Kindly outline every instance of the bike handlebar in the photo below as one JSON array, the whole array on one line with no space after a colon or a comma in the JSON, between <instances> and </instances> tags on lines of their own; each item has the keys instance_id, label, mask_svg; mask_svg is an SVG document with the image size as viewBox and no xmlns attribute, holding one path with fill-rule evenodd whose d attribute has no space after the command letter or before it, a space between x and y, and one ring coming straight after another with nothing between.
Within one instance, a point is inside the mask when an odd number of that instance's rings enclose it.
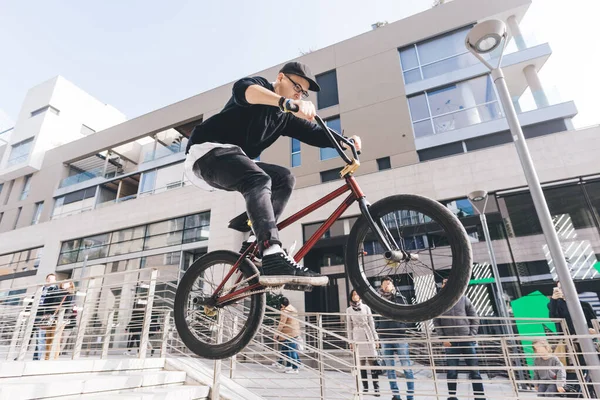
<instances>
[{"instance_id":1,"label":"bike handlebar","mask_svg":"<svg viewBox=\"0 0 600 400\"><path fill-rule=\"evenodd\" d=\"M340 145L340 141L342 142L351 148L353 154L353 158L357 161L359 160L360 151L357 151L355 145L354 140L343 136L343 135L328 127L322 119L317 115L315 115L315 120L318 125L326 132L329 139L333 146L336 150L342 159L348 164L352 164L353 160L348 157ZM298 112L300 107L296 104L290 102L287 106L290 112Z\"/></svg>"}]
</instances>

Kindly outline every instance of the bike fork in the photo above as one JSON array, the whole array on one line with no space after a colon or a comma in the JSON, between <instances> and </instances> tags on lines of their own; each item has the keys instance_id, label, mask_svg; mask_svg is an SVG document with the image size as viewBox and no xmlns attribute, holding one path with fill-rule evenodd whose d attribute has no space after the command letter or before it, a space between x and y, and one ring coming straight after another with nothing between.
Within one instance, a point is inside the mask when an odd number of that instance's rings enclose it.
<instances>
[{"instance_id":1,"label":"bike fork","mask_svg":"<svg viewBox=\"0 0 600 400\"><path fill-rule=\"evenodd\" d=\"M387 260L395 262L407 261L413 259L413 256L402 249L400 247L396 242L384 223L378 224L373 218L369 210L370 203L362 196L358 201L361 212L366 219L370 227L385 250L384 256Z\"/></svg>"}]
</instances>

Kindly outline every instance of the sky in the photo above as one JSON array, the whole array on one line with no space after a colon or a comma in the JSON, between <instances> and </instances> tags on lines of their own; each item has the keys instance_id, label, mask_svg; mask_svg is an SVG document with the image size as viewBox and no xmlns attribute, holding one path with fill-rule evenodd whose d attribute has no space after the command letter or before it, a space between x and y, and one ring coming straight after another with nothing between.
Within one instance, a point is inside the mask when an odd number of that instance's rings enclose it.
<instances>
[{"instance_id":1,"label":"sky","mask_svg":"<svg viewBox=\"0 0 600 400\"><path fill-rule=\"evenodd\" d=\"M186 0L70 1L61 0L45 1L0 0L0 104L0 128L9 119L15 120L28 89L57 75L61 75L101 101L117 108L130 119L296 57L302 52L316 50L366 32L378 21L393 22L430 8L434 0L313 0L283 2L272 0L228 0L214 1ZM554 53L539 74L544 86L558 88L562 100L575 100L580 113L574 120L576 128L600 123L600 116L596 109L600 83L597 73L600 59L596 28L600 7L599 0L534 0L521 25L524 34L534 34L538 42L549 42Z\"/></svg>"}]
</instances>

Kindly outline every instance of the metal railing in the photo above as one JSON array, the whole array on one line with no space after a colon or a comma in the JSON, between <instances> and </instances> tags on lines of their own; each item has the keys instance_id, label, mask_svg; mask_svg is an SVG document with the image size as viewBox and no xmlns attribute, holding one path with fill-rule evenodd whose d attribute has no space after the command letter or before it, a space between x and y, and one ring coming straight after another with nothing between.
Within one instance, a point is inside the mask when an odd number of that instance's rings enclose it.
<instances>
[{"instance_id":1,"label":"metal railing","mask_svg":"<svg viewBox=\"0 0 600 400\"><path fill-rule=\"evenodd\" d=\"M476 336L439 336L431 322L416 324L401 330L384 331L381 324L387 320L375 316L377 337L368 341L348 340L346 313L301 313L293 317L300 325L302 349L297 360L281 353L281 345L272 338L276 333L295 344L300 341L277 332L280 311L268 307L263 323L254 339L242 352L226 360L211 361L198 358L185 347L173 326L172 308L176 289L178 272L176 268L163 267L120 272L99 276L85 277L77 282L72 299L58 307L56 298L65 295L54 296L53 316L57 322L48 325L40 299L51 294L41 285L24 287L25 293L0 298L0 360L61 359L131 357L143 358L157 356L174 359L194 360L195 365L211 369L211 398L218 399L221 385L234 382L264 399L294 398L315 399L369 399L376 394L390 398L394 395L443 399L450 397L448 383L457 383L457 398L478 398L477 388L473 388L471 378L477 378L475 371L479 372L486 398L518 399L536 397L535 386L543 382L536 378L535 372L548 371L549 367L535 365L532 341L545 338L552 348L553 354L565 363L566 379L569 387L577 389L583 397L591 398L591 385L585 381L588 367L582 364L581 351L577 343L578 336L566 335L567 327L563 320L547 319L506 319L486 317L482 320ZM241 313L234 321L224 322L214 334L239 330L245 321ZM372 355L373 349L377 349L379 357L387 366L371 365L363 361ZM595 320L596 333L588 335L598 341L599 321ZM457 379L448 379L448 370L458 372ZM397 380L389 380L389 370L396 371ZM454 357L452 352L466 350L468 354ZM372 372L381 370L385 373L373 379ZM379 383L379 391L375 392L373 380ZM392 389L391 382L397 382L397 391ZM285 373L297 367L299 373ZM367 390L362 386L365 378L368 382ZM471 360L478 360L478 366L472 365ZM445 344L452 342L451 351ZM42 348L42 335L46 340ZM407 385L410 380L415 388Z\"/></svg>"}]
</instances>

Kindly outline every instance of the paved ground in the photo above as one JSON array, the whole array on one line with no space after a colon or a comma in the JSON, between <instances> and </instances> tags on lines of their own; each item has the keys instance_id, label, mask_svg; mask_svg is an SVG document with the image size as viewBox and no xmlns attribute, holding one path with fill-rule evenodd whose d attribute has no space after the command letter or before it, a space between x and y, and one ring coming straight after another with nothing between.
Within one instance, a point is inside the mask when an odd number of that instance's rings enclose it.
<instances>
[{"instance_id":1,"label":"paved ground","mask_svg":"<svg viewBox=\"0 0 600 400\"><path fill-rule=\"evenodd\" d=\"M348 400L356 398L356 381L350 373L331 371L326 371L324 382L320 380L317 372L307 368L301 369L299 374L285 374L281 370L252 363L245 364L237 363L233 377L235 381L255 393L268 399L319 399L321 395L321 383L324 383L325 399L341 399ZM444 399L448 398L444 373L434 380L430 371L423 370L415 373L415 399ZM515 393L514 387L508 379L500 378L489 379L483 376L487 400L534 398L537 393L527 392ZM473 397L470 383L465 380L466 376L460 375L464 382L459 382L458 389L458 397L465 399ZM392 396L387 378L382 375L379 380L382 392L380 398L389 400ZM406 400L406 385L404 379L400 376L398 383L402 398ZM378 398L371 393L360 396L365 400L374 400ZM225 374L229 374L229 364L226 368Z\"/></svg>"}]
</instances>

